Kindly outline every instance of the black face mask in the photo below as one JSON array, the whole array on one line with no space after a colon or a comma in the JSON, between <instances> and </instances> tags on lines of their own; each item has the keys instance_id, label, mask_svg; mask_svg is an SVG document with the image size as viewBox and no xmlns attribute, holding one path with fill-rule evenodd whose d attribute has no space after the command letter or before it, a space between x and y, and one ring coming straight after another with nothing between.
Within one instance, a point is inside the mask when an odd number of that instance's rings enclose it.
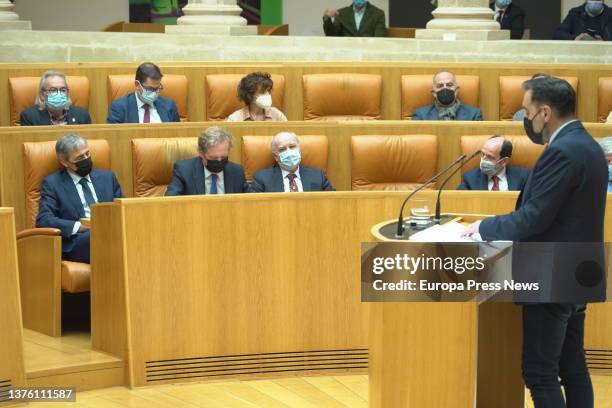
<instances>
[{"instance_id":1,"label":"black face mask","mask_svg":"<svg viewBox=\"0 0 612 408\"><path fill-rule=\"evenodd\" d=\"M436 97L439 103L443 105L448 105L452 104L455 100L456 98L455 91L452 91L454 90L447 88L445 88L440 90L436 92Z\"/></svg>"},{"instance_id":2,"label":"black face mask","mask_svg":"<svg viewBox=\"0 0 612 408\"><path fill-rule=\"evenodd\" d=\"M527 135L532 142L536 144L544 145L543 135L544 126L541 132L535 132L533 125L533 119L529 119L526 115L524 118L524 128ZM534 117L538 115L539 111Z\"/></svg>"},{"instance_id":3,"label":"black face mask","mask_svg":"<svg viewBox=\"0 0 612 408\"><path fill-rule=\"evenodd\" d=\"M210 172L214 173L218 173L224 170L225 167L228 161L227 157L221 160L215 160L207 159L206 167Z\"/></svg>"},{"instance_id":4,"label":"black face mask","mask_svg":"<svg viewBox=\"0 0 612 408\"><path fill-rule=\"evenodd\" d=\"M86 158L74 163L76 167L76 169L75 173L81 177L85 177L89 174L91 173L92 169L93 166L91 157Z\"/></svg>"}]
</instances>

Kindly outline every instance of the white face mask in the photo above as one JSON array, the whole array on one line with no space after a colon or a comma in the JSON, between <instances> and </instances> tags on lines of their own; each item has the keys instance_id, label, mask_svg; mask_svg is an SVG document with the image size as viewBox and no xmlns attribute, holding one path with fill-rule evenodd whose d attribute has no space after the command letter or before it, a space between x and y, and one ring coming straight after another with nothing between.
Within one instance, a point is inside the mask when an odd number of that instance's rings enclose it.
<instances>
[{"instance_id":1,"label":"white face mask","mask_svg":"<svg viewBox=\"0 0 612 408\"><path fill-rule=\"evenodd\" d=\"M255 105L261 109L269 109L272 105L272 99L271 94L267 93L261 95L257 97L255 101Z\"/></svg>"}]
</instances>

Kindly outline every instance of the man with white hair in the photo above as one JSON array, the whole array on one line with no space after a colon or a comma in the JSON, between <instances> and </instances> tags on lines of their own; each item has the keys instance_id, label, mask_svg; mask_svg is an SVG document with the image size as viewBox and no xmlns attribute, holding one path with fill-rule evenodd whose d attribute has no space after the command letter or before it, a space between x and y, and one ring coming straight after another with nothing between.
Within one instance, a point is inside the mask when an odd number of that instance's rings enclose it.
<instances>
[{"instance_id":1,"label":"man with white hair","mask_svg":"<svg viewBox=\"0 0 612 408\"><path fill-rule=\"evenodd\" d=\"M248 192L248 186L243 167L236 163L230 162L228 158L233 144L232 134L220 127L209 127L198 137L198 156L193 158L176 162L174 166L173 178L166 192L166 196L190 195L242 193Z\"/></svg>"},{"instance_id":2,"label":"man with white hair","mask_svg":"<svg viewBox=\"0 0 612 408\"><path fill-rule=\"evenodd\" d=\"M270 148L276 163L273 167L260 170L254 174L251 190L254 192L298 192L321 191L332 191L334 190L323 171L319 169L299 165L301 161L300 143L296 134L288 132L281 132L272 138L270 142Z\"/></svg>"},{"instance_id":3,"label":"man with white hair","mask_svg":"<svg viewBox=\"0 0 612 408\"><path fill-rule=\"evenodd\" d=\"M43 74L39 83L39 91L35 103L35 105L21 112L19 122L21 126L60 125L72 125L91 124L91 119L89 113L85 109L72 105L70 94L65 75L63 73L54 71L48 71Z\"/></svg>"},{"instance_id":4,"label":"man with white hair","mask_svg":"<svg viewBox=\"0 0 612 408\"><path fill-rule=\"evenodd\" d=\"M612 135L601 140L600 144L604 152L608 165L608 186L607 191L608 193L612 192Z\"/></svg>"}]
</instances>

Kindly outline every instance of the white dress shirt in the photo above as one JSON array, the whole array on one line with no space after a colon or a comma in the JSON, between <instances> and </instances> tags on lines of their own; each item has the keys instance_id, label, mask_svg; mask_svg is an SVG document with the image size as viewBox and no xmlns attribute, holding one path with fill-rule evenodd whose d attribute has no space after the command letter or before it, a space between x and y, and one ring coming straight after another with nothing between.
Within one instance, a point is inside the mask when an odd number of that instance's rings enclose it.
<instances>
[{"instance_id":1,"label":"white dress shirt","mask_svg":"<svg viewBox=\"0 0 612 408\"><path fill-rule=\"evenodd\" d=\"M288 175L291 173L281 168L282 176L283 178L284 192L291 192L290 188ZM299 170L299 166L294 173L296 176L295 180L298 190L298 192L303 192L303 187Z\"/></svg>"},{"instance_id":2,"label":"white dress shirt","mask_svg":"<svg viewBox=\"0 0 612 408\"><path fill-rule=\"evenodd\" d=\"M162 122L158 112L157 111L154 105L150 105L149 107L150 119L150 123L160 123ZM140 100L137 93L136 94L136 98L138 107L139 123L144 123L144 115L145 111L144 107L145 103Z\"/></svg>"},{"instance_id":3,"label":"white dress shirt","mask_svg":"<svg viewBox=\"0 0 612 408\"><path fill-rule=\"evenodd\" d=\"M504 166L504 168L500 173L496 175L499 179L499 191L508 191L508 182L506 173L506 169ZM492 177L488 177L488 190L492 192L493 185L493 181Z\"/></svg>"},{"instance_id":4,"label":"white dress shirt","mask_svg":"<svg viewBox=\"0 0 612 408\"><path fill-rule=\"evenodd\" d=\"M359 30L361 23L362 20L367 6L365 6L360 9L362 10L357 10L354 6L354 13L355 23L357 30Z\"/></svg>"},{"instance_id":5,"label":"white dress shirt","mask_svg":"<svg viewBox=\"0 0 612 408\"><path fill-rule=\"evenodd\" d=\"M84 209L85 218L91 218L91 211L89 206L87 205L81 184L79 182L83 178L71 172L69 170L68 173L74 183L82 205ZM94 199L96 203L99 202L98 198L95 191L93 184L89 175L84 178L88 181L88 186L92 193ZM81 225L80 221L76 221L73 227L72 231L72 235L77 233Z\"/></svg>"},{"instance_id":6,"label":"white dress shirt","mask_svg":"<svg viewBox=\"0 0 612 408\"><path fill-rule=\"evenodd\" d=\"M206 167L204 167L205 185L205 193L210 195L210 190L212 183L212 174L217 174L217 194L225 194L224 185L224 172L222 171L218 173L213 173L209 171Z\"/></svg>"}]
</instances>

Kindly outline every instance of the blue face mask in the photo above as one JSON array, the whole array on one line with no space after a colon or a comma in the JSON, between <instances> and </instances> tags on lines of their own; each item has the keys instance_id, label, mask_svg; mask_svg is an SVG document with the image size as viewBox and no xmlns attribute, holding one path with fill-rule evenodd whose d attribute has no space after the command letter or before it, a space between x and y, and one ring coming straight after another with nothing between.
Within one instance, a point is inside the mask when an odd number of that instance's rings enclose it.
<instances>
[{"instance_id":1,"label":"blue face mask","mask_svg":"<svg viewBox=\"0 0 612 408\"><path fill-rule=\"evenodd\" d=\"M364 6L367 2L367 0L353 0L353 4L357 7L360 8Z\"/></svg>"},{"instance_id":2,"label":"blue face mask","mask_svg":"<svg viewBox=\"0 0 612 408\"><path fill-rule=\"evenodd\" d=\"M496 0L496 4L498 7L503 9L510 5L512 2L512 0Z\"/></svg>"},{"instance_id":3,"label":"blue face mask","mask_svg":"<svg viewBox=\"0 0 612 408\"><path fill-rule=\"evenodd\" d=\"M301 161L301 156L299 148L295 148L293 149L287 149L283 151L278 154L279 158L279 164L281 168L288 171L292 171L297 168Z\"/></svg>"},{"instance_id":4,"label":"blue face mask","mask_svg":"<svg viewBox=\"0 0 612 408\"><path fill-rule=\"evenodd\" d=\"M594 16L598 16L603 11L604 7L604 5L602 1L598 1L588 0L586 3L586 10L590 15Z\"/></svg>"},{"instance_id":5,"label":"blue face mask","mask_svg":"<svg viewBox=\"0 0 612 408\"><path fill-rule=\"evenodd\" d=\"M141 90L141 92L139 96L142 102L151 106L153 106L159 96L159 92L157 91L151 91L146 89L141 85L140 84Z\"/></svg>"},{"instance_id":6,"label":"blue face mask","mask_svg":"<svg viewBox=\"0 0 612 408\"><path fill-rule=\"evenodd\" d=\"M67 94L61 93L57 93L53 94L47 94L47 107L53 110L65 110L68 106L68 98Z\"/></svg>"}]
</instances>

